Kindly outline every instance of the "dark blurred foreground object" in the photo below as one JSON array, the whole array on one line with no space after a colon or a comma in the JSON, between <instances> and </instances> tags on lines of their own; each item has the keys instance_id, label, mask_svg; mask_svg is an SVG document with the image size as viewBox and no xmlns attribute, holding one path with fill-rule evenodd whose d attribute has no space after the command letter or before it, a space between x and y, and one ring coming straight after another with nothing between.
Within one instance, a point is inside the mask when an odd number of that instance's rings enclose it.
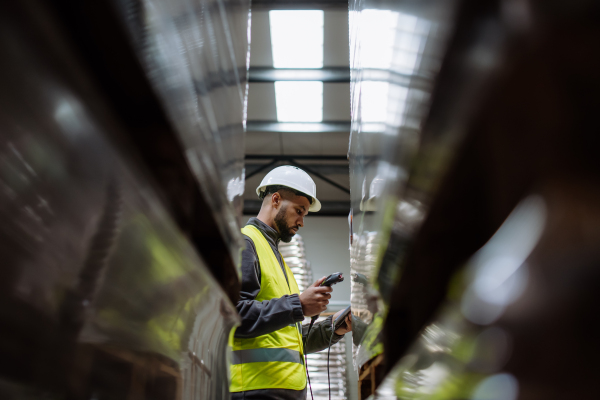
<instances>
[{"instance_id":1,"label":"dark blurred foreground object","mask_svg":"<svg viewBox=\"0 0 600 400\"><path fill-rule=\"evenodd\" d=\"M445 123L436 111L446 107L453 94L443 90L453 87L447 79L459 64L475 61L462 58L473 39L463 35L492 21L495 34L502 44L491 57L477 61L494 62L486 77L486 85L479 102L470 104L470 116L463 121L466 134L429 207L428 215L398 265L401 273L389 296L389 308L383 332L387 371L396 366L376 398L387 398L391 390L397 398L440 399L589 399L597 397L596 377L600 374L597 309L600 299L600 121L600 5L594 1L516 1L482 2L464 1L458 13L455 37L448 50L423 131L422 144L433 140Z\"/></svg>"},{"instance_id":2,"label":"dark blurred foreground object","mask_svg":"<svg viewBox=\"0 0 600 400\"><path fill-rule=\"evenodd\" d=\"M0 6L0 260L0 399L228 399L227 348L228 333L238 322L234 306L239 283L236 265L239 249L236 238L227 236L237 229L235 220L236 186L227 191L227 181L235 182L236 157L217 145L224 119L231 124L223 144L242 136L242 102L238 88L244 86L245 68L239 70L231 55L248 50L244 27L229 28L230 18L247 22L248 4L242 1L226 12L221 2L167 2L190 18L197 14L214 25L211 32L172 13L151 14L165 2L84 2L52 1L3 2ZM178 47L181 58L225 54L231 75L218 74L227 62L215 60L215 66L196 76L198 86L210 80L212 86L204 93L203 104L232 102L228 116L218 115L212 131L196 130L196 153L182 137L194 129L181 126L189 122L189 115L179 116L176 125L165 103L165 92L146 76L165 78L178 89L186 85L186 72L173 64L181 60L160 58L158 39L178 41L181 30L160 31L151 24L159 21L167 26L176 19L181 29L211 43L203 48ZM187 97L171 92L170 100L199 118L214 118ZM192 162L206 153L214 155L198 166ZM213 199L226 199L221 210L215 210ZM237 48L213 49L226 43ZM229 159L228 170L217 166ZM157 51L147 50L137 40Z\"/></svg>"}]
</instances>

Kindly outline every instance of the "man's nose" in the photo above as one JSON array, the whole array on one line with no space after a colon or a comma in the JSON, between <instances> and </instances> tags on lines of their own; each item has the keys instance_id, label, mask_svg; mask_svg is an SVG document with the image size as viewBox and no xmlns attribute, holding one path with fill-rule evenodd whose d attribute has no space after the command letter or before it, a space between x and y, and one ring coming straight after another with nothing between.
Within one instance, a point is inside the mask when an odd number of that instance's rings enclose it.
<instances>
[{"instance_id":1,"label":"man's nose","mask_svg":"<svg viewBox=\"0 0 600 400\"><path fill-rule=\"evenodd\" d=\"M303 227L303 217L302 217L297 221L297 225L301 227Z\"/></svg>"}]
</instances>

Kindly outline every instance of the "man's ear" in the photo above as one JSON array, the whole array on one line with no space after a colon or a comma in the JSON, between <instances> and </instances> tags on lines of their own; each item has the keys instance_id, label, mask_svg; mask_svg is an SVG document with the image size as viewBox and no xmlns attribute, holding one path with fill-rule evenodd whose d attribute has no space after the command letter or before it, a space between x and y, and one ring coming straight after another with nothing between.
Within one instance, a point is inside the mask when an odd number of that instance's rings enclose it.
<instances>
[{"instance_id":1,"label":"man's ear","mask_svg":"<svg viewBox=\"0 0 600 400\"><path fill-rule=\"evenodd\" d=\"M277 209L280 205L282 200L281 197L280 193L276 192L271 195L271 201L273 208Z\"/></svg>"}]
</instances>

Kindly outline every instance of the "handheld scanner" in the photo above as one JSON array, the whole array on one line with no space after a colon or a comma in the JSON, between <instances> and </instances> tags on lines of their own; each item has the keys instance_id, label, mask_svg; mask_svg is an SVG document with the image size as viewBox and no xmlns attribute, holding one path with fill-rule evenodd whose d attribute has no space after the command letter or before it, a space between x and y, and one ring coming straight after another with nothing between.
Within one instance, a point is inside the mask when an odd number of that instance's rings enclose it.
<instances>
[{"instance_id":1,"label":"handheld scanner","mask_svg":"<svg viewBox=\"0 0 600 400\"><path fill-rule=\"evenodd\" d=\"M321 286L327 286L331 287L331 286L343 281L344 279L341 272L337 272L328 276L320 285ZM320 315L316 315L312 317L310 326L311 328L312 327L312 323L314 323L319 316ZM310 334L310 329L309 327L309 332Z\"/></svg>"},{"instance_id":2,"label":"handheld scanner","mask_svg":"<svg viewBox=\"0 0 600 400\"><path fill-rule=\"evenodd\" d=\"M344 281L344 277L343 277L341 272L337 272L330 275L322 282L320 286L328 286L330 287L340 282Z\"/></svg>"},{"instance_id":3,"label":"handheld scanner","mask_svg":"<svg viewBox=\"0 0 600 400\"><path fill-rule=\"evenodd\" d=\"M332 322L334 326L334 330L336 330L343 325L346 325L345 320L345 319L351 312L351 306L348 306L338 317L335 321Z\"/></svg>"}]
</instances>

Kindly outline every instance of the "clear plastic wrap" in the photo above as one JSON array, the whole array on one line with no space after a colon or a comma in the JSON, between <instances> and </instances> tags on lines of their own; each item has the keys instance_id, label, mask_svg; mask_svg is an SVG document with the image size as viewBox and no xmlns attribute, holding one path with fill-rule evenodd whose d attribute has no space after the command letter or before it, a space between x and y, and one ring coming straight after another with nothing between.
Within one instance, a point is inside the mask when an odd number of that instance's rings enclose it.
<instances>
[{"instance_id":1,"label":"clear plastic wrap","mask_svg":"<svg viewBox=\"0 0 600 400\"><path fill-rule=\"evenodd\" d=\"M246 103L247 95L247 73L249 56L250 1L238 0L226 3L222 0L146 0L138 3L127 0L115 0L142 63L185 149L187 160L201 187L206 200L217 217L222 234L229 246L233 258L237 260L243 244L240 228L245 177L244 163Z\"/></svg>"},{"instance_id":2,"label":"clear plastic wrap","mask_svg":"<svg viewBox=\"0 0 600 400\"><path fill-rule=\"evenodd\" d=\"M382 351L379 334L386 311L386 297L400 272L400 267L392 262L383 263L384 258L392 256L395 262L424 217L430 187L420 188L418 182L411 182L411 173L419 146L422 124L426 115L435 77L439 69L449 30L449 13L455 2L438 2L428 7L421 7L410 1L395 2L351 1L349 18L351 79L351 106L352 124L349 149L351 194L351 269L353 276L351 300L354 315L367 326L354 334L355 352L355 366L359 368Z\"/></svg>"},{"instance_id":3,"label":"clear plastic wrap","mask_svg":"<svg viewBox=\"0 0 600 400\"><path fill-rule=\"evenodd\" d=\"M0 196L0 256L4 262L1 269L0 319L4 333L1 347L0 394L1 398L145 398L149 392L156 399L228 399L228 334L239 321L235 309L186 236L180 231L136 154L108 139L124 133L79 66L56 30L51 30L53 20L49 16L43 27L27 25L30 14L16 7L15 15L1 12L0 47L5 55L0 63ZM53 33L39 36L41 28Z\"/></svg>"}]
</instances>

